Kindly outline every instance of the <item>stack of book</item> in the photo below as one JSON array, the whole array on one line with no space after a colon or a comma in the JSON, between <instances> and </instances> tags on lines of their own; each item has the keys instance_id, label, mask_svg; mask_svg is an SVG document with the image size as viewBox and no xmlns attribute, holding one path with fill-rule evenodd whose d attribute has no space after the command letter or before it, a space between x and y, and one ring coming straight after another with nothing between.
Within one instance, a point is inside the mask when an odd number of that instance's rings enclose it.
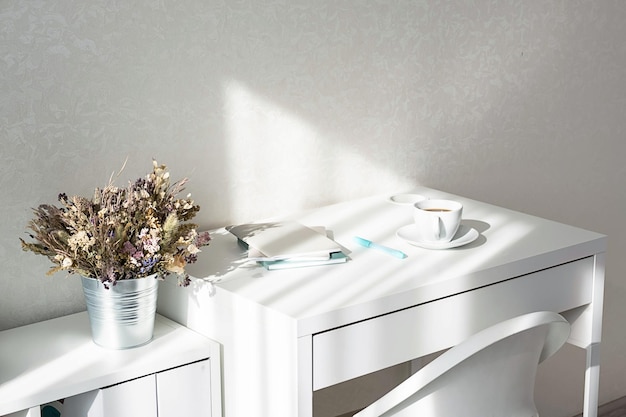
<instances>
[{"instance_id":1,"label":"stack of book","mask_svg":"<svg viewBox=\"0 0 626 417\"><path fill-rule=\"evenodd\" d=\"M270 270L333 264L347 262L347 257L342 251L341 246L327 236L324 228L318 229L310 228L294 221L263 223L254 223L237 225L228 227L227 230L238 238L239 243L248 250L248 258L258 262L266 268Z\"/></svg>"}]
</instances>

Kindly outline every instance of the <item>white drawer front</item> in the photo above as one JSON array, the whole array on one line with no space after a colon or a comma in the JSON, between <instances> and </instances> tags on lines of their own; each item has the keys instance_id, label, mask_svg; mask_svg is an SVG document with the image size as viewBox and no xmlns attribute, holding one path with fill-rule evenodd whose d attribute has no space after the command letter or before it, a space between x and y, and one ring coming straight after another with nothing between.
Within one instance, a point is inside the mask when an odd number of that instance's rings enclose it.
<instances>
[{"instance_id":1,"label":"white drawer front","mask_svg":"<svg viewBox=\"0 0 626 417\"><path fill-rule=\"evenodd\" d=\"M593 257L576 261L463 293L322 333L313 336L313 390L319 389L456 345L477 331L503 320L528 312L546 310L560 312L591 303Z\"/></svg>"}]
</instances>

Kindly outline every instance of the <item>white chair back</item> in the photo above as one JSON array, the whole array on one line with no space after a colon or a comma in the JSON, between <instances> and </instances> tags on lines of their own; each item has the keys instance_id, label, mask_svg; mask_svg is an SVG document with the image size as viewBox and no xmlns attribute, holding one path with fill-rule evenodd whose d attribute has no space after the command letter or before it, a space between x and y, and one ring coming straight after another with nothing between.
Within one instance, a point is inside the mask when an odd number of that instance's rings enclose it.
<instances>
[{"instance_id":1,"label":"white chair back","mask_svg":"<svg viewBox=\"0 0 626 417\"><path fill-rule=\"evenodd\" d=\"M570 324L559 314L551 312L535 312L504 321L479 332L460 344L452 348L427 365L370 406L355 415L355 417L400 417L405 416L438 417L529 417L538 415L534 400L534 385L538 364L556 352L567 340L570 330Z\"/></svg>"}]
</instances>

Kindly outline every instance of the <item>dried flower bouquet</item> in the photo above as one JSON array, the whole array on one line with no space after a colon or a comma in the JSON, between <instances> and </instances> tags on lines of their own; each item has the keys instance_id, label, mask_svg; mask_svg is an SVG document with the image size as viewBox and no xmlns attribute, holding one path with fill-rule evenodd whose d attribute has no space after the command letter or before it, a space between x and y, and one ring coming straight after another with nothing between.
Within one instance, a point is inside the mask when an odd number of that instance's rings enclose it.
<instances>
[{"instance_id":1,"label":"dried flower bouquet","mask_svg":"<svg viewBox=\"0 0 626 417\"><path fill-rule=\"evenodd\" d=\"M119 280L135 279L155 275L162 280L168 273L176 274L180 285L187 286L190 281L185 266L196 261L200 247L208 245L210 238L208 232L198 233L195 224L187 222L201 209L188 197L180 199L175 197L184 190L186 178L171 185L167 167L153 162L153 171L144 178L140 178L123 188L115 186L112 179L103 189L96 188L93 199L76 196L69 198L64 192L57 197L62 207L44 204L33 210L36 217L29 222L30 236L34 241L29 243L20 238L23 249L48 257L55 265L49 270L48 275L62 270L101 280L107 287Z\"/></svg>"}]
</instances>

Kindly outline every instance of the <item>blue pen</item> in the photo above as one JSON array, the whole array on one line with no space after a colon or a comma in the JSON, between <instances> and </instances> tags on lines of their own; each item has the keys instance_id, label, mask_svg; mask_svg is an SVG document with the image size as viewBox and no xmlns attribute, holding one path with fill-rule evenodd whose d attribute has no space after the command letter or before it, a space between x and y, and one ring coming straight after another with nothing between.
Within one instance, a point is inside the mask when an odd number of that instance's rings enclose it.
<instances>
[{"instance_id":1,"label":"blue pen","mask_svg":"<svg viewBox=\"0 0 626 417\"><path fill-rule=\"evenodd\" d=\"M356 236L355 235L354 241L358 244L364 247L375 249L383 252L400 259L404 259L408 256L402 251L377 244L369 240Z\"/></svg>"}]
</instances>

